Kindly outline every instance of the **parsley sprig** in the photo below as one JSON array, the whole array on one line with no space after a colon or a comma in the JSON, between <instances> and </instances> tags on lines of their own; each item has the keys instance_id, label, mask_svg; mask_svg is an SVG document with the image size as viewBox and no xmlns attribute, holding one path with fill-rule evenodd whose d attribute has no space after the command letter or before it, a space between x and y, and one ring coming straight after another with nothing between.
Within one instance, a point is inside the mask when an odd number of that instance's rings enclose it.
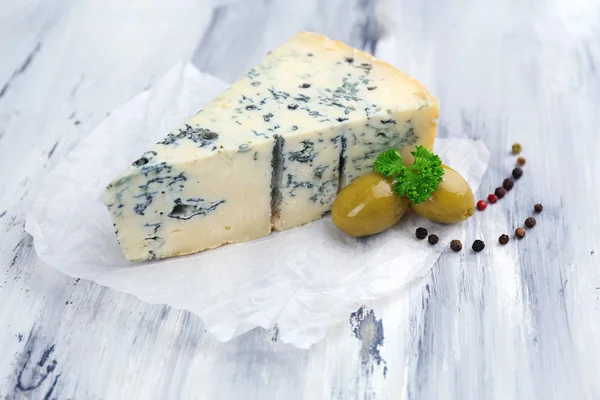
<instances>
[{"instance_id":1,"label":"parsley sprig","mask_svg":"<svg viewBox=\"0 0 600 400\"><path fill-rule=\"evenodd\" d=\"M418 204L427 200L435 190L437 190L444 174L441 159L429 150L422 146L417 146L415 151L411 153L414 157L415 161L411 166L405 166L399 151L395 148L390 149L380 154L377 158L374 164L374 170L385 177L394 179L393 188L394 192L399 196L407 196L410 201L414 204Z\"/></svg>"}]
</instances>

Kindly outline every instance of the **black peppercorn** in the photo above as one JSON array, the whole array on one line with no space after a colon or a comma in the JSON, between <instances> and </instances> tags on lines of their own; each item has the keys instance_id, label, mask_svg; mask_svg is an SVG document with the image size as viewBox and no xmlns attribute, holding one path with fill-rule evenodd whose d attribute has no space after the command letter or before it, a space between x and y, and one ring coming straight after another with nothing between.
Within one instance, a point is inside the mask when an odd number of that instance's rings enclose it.
<instances>
[{"instance_id":1,"label":"black peppercorn","mask_svg":"<svg viewBox=\"0 0 600 400\"><path fill-rule=\"evenodd\" d=\"M514 187L514 181L510 178L506 178L503 182L503 188L509 191Z\"/></svg>"},{"instance_id":2,"label":"black peppercorn","mask_svg":"<svg viewBox=\"0 0 600 400\"><path fill-rule=\"evenodd\" d=\"M427 230L427 229L420 227L418 228L417 228L415 233L417 238L421 240L426 238L428 233Z\"/></svg>"},{"instance_id":3,"label":"black peppercorn","mask_svg":"<svg viewBox=\"0 0 600 400\"><path fill-rule=\"evenodd\" d=\"M524 229L522 228L517 228L515 232L515 236L520 239L524 238L526 233Z\"/></svg>"},{"instance_id":4,"label":"black peppercorn","mask_svg":"<svg viewBox=\"0 0 600 400\"><path fill-rule=\"evenodd\" d=\"M508 243L509 241L510 240L508 235L504 234L502 234L499 238L499 243L502 245L504 245Z\"/></svg>"},{"instance_id":5,"label":"black peppercorn","mask_svg":"<svg viewBox=\"0 0 600 400\"><path fill-rule=\"evenodd\" d=\"M495 189L495 195L500 199L504 197L506 195L507 191L506 189L502 187L499 187Z\"/></svg>"},{"instance_id":6,"label":"black peppercorn","mask_svg":"<svg viewBox=\"0 0 600 400\"><path fill-rule=\"evenodd\" d=\"M452 240L450 244L450 248L455 252L458 252L462 250L462 243L459 241L461 240Z\"/></svg>"},{"instance_id":7,"label":"black peppercorn","mask_svg":"<svg viewBox=\"0 0 600 400\"><path fill-rule=\"evenodd\" d=\"M485 244L483 241L479 240L475 240L473 243L472 248L475 252L479 252L483 250L485 246Z\"/></svg>"},{"instance_id":8,"label":"black peppercorn","mask_svg":"<svg viewBox=\"0 0 600 400\"><path fill-rule=\"evenodd\" d=\"M433 234L430 234L428 238L428 242L432 245L434 245L438 243L439 239L437 235Z\"/></svg>"},{"instance_id":9,"label":"black peppercorn","mask_svg":"<svg viewBox=\"0 0 600 400\"><path fill-rule=\"evenodd\" d=\"M532 228L536 225L536 221L535 218L531 217L528 217L525 221L525 226L528 228Z\"/></svg>"},{"instance_id":10,"label":"black peppercorn","mask_svg":"<svg viewBox=\"0 0 600 400\"><path fill-rule=\"evenodd\" d=\"M308 83L303 83L298 87L302 88L307 89L305 88L310 88L311 85Z\"/></svg>"},{"instance_id":11,"label":"black peppercorn","mask_svg":"<svg viewBox=\"0 0 600 400\"><path fill-rule=\"evenodd\" d=\"M517 160L517 164L520 166L524 166L526 162L526 159L523 157L518 157Z\"/></svg>"},{"instance_id":12,"label":"black peppercorn","mask_svg":"<svg viewBox=\"0 0 600 400\"><path fill-rule=\"evenodd\" d=\"M542 212L543 208L544 207L540 204L535 204L534 206L534 210L537 214L538 213Z\"/></svg>"},{"instance_id":13,"label":"black peppercorn","mask_svg":"<svg viewBox=\"0 0 600 400\"><path fill-rule=\"evenodd\" d=\"M512 176L516 179L518 179L523 175L523 171L520 167L516 167L512 172Z\"/></svg>"}]
</instances>

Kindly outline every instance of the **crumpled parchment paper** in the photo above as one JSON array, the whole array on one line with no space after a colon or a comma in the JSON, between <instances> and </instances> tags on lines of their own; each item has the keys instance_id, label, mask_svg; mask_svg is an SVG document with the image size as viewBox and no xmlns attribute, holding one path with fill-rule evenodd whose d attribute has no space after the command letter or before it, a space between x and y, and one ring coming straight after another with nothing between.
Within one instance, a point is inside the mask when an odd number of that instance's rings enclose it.
<instances>
[{"instance_id":1,"label":"crumpled parchment paper","mask_svg":"<svg viewBox=\"0 0 600 400\"><path fill-rule=\"evenodd\" d=\"M113 112L49 173L38 199L27 216L26 229L33 237L37 254L42 261L70 276L82 278L131 294L150 303L164 303L176 308L188 310L200 316L206 329L221 341L227 341L258 326L268 329L278 326L280 340L304 349L323 338L331 326L346 319L362 305L395 293L410 282L428 272L442 252L448 249L448 243L464 229L462 224L449 226L437 225L409 213L392 229L373 237L359 239L348 237L335 228L329 215L313 223L246 243L229 245L190 256L142 264L129 263L124 257L114 236L110 217L102 202L105 185L134 160L173 128L192 115L225 88L226 84L211 76L200 72L188 63L180 63L152 88L140 94ZM475 191L487 167L489 153L483 142L463 139L437 139L435 150L447 164L459 171ZM440 242L436 247L415 239L414 232L419 225L439 235Z\"/></svg>"}]
</instances>

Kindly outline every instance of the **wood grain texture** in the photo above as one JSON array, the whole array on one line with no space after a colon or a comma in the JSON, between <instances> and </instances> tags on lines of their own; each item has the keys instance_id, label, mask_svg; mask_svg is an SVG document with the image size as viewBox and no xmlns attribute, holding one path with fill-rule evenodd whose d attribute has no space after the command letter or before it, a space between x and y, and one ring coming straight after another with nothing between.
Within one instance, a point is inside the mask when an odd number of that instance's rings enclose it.
<instances>
[{"instance_id":1,"label":"wood grain texture","mask_svg":"<svg viewBox=\"0 0 600 400\"><path fill-rule=\"evenodd\" d=\"M598 205L600 201L600 136L595 132L600 122L600 5L592 0L484 1L339 0L291 2L286 0L200 1L72 1L52 2L7 0L0 11L0 272L0 397L47 399L193 398L204 399L532 399L599 399L600 319L600 239ZM440 136L482 138L492 151L492 160L478 195L483 198L509 175L515 160L508 152L513 141L522 142L527 160L523 177L505 199L469 220L462 254L444 253L428 276L396 296L357 310L322 342L303 352L278 342L276 332L256 330L223 345L205 334L201 320L189 313L149 304L89 282L71 279L38 263L29 237L23 231L24 215L47 171L115 107L153 83L178 60L190 57L199 68L230 82L279 43L300 29L315 30L377 54L425 82L441 102ZM496 238L521 226L537 201L546 207L525 239L500 248ZM475 237L486 240L486 249L477 255L468 250Z\"/></svg>"}]
</instances>

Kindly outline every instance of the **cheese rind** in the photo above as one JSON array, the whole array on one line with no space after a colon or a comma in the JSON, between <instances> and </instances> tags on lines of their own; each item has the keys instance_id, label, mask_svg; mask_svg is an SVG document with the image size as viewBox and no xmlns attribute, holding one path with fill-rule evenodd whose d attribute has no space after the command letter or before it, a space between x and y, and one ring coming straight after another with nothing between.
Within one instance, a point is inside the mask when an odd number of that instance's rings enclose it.
<instances>
[{"instance_id":1,"label":"cheese rind","mask_svg":"<svg viewBox=\"0 0 600 400\"><path fill-rule=\"evenodd\" d=\"M381 151L397 146L405 157L419 143L431 149L435 137L438 103L420 83L389 65L351 47L318 34L300 33L272 52L260 63L199 112L147 152L108 186L105 198L123 251L130 260L137 261L187 254L229 243L240 242L268 235L272 229L282 230L301 225L319 218L330 209L339 190L354 179L372 170L373 161Z\"/></svg>"}]
</instances>

